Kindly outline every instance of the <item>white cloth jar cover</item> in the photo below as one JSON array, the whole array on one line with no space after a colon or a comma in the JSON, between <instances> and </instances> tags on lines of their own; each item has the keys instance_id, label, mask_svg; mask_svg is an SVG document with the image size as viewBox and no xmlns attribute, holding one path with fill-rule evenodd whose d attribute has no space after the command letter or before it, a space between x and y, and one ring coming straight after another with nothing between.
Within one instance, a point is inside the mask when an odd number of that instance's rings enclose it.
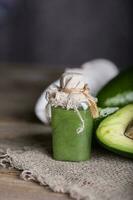
<instances>
[{"instance_id":1,"label":"white cloth jar cover","mask_svg":"<svg viewBox=\"0 0 133 200\"><path fill-rule=\"evenodd\" d=\"M87 96L84 95L83 92L82 92L85 86L85 84L83 76L81 73L73 72L65 72L61 77L60 81L60 85L56 87L51 87L47 89L47 96L46 94L49 103L50 103L51 106L55 106L55 107L59 106L63 108L69 109L73 109L81 107L85 110L88 106L88 100Z\"/></svg>"}]
</instances>

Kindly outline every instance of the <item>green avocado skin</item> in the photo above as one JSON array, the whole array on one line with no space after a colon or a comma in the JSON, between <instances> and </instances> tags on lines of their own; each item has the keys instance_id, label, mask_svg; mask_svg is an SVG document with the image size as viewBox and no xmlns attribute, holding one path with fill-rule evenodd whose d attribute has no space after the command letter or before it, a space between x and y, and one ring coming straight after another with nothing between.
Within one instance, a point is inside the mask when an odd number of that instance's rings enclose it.
<instances>
[{"instance_id":1,"label":"green avocado skin","mask_svg":"<svg viewBox=\"0 0 133 200\"><path fill-rule=\"evenodd\" d=\"M108 150L121 156L123 156L129 158L133 158L133 154L132 153L128 153L124 151L113 149L115 148L112 148L101 142L100 141L97 137L97 139L98 143L103 147Z\"/></svg>"},{"instance_id":2,"label":"green avocado skin","mask_svg":"<svg viewBox=\"0 0 133 200\"><path fill-rule=\"evenodd\" d=\"M56 107L52 107L52 121L51 119L52 127L52 133L53 153L53 157L55 160L66 161L84 161L90 159L91 151L92 129L93 131L93 119L91 115L89 110L79 110L80 114L82 117L84 121L84 127L83 132L82 132L78 134L76 131L81 125L81 122L75 110L67 110L60 107L54 108Z\"/></svg>"},{"instance_id":3,"label":"green avocado skin","mask_svg":"<svg viewBox=\"0 0 133 200\"><path fill-rule=\"evenodd\" d=\"M109 116L100 123L96 132L96 138L99 144L109 150L113 152L126 157L133 158L133 140L129 138L124 134L128 126L133 120L133 104L131 104L124 106L124 107L117 111L113 114Z\"/></svg>"},{"instance_id":4,"label":"green avocado skin","mask_svg":"<svg viewBox=\"0 0 133 200\"><path fill-rule=\"evenodd\" d=\"M97 96L98 100L98 106L101 107L113 107L115 106L122 107L130 103L133 103L133 69L130 68L124 71L119 74L106 85L104 86L98 94Z\"/></svg>"}]
</instances>

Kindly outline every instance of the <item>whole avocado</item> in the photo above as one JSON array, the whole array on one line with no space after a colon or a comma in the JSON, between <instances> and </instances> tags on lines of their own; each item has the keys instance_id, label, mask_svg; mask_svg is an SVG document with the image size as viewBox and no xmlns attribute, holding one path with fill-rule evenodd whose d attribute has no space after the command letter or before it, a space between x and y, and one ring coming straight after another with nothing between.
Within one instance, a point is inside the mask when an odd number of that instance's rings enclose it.
<instances>
[{"instance_id":1,"label":"whole avocado","mask_svg":"<svg viewBox=\"0 0 133 200\"><path fill-rule=\"evenodd\" d=\"M101 89L97 96L98 100L98 106L101 107L122 107L130 103L133 103L133 69L130 68L126 70L121 72Z\"/></svg>"}]
</instances>

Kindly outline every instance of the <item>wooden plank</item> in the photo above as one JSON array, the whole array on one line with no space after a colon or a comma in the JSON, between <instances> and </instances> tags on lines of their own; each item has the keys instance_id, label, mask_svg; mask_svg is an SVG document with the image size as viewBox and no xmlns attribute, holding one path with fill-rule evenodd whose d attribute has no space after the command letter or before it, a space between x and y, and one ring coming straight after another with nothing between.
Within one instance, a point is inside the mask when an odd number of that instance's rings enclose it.
<instances>
[{"instance_id":1,"label":"wooden plank","mask_svg":"<svg viewBox=\"0 0 133 200\"><path fill-rule=\"evenodd\" d=\"M53 68L43 67L37 66L33 68L30 66L26 68L26 67L14 65L2 65L1 69L0 78L0 119L5 118L19 120L17 119L23 120L27 119L27 120L35 118L34 115L34 106L37 99L46 86L54 80L58 78L62 71L60 68L58 69L53 70Z\"/></svg>"}]
</instances>

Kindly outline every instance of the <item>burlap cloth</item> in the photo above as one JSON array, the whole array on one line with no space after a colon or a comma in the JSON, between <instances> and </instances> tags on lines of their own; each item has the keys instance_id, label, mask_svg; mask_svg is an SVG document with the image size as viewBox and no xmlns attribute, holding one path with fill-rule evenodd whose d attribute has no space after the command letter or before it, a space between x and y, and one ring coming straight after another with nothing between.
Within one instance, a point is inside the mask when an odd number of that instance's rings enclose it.
<instances>
[{"instance_id":1,"label":"burlap cloth","mask_svg":"<svg viewBox=\"0 0 133 200\"><path fill-rule=\"evenodd\" d=\"M51 155L51 134L49 128L45 128L41 125L23 125L25 126L20 125L14 129L16 132L21 130L22 134L14 138L13 135L9 138L6 137L0 140L0 165L3 167L12 167L22 171L20 177L26 180L33 180L43 185L47 185L55 192L68 193L71 197L75 199L104 200L133 200L133 164L132 160L120 157L98 147L93 149L92 154L92 159L89 161L77 163L73 162L68 162L56 161L52 159Z\"/></svg>"}]
</instances>

